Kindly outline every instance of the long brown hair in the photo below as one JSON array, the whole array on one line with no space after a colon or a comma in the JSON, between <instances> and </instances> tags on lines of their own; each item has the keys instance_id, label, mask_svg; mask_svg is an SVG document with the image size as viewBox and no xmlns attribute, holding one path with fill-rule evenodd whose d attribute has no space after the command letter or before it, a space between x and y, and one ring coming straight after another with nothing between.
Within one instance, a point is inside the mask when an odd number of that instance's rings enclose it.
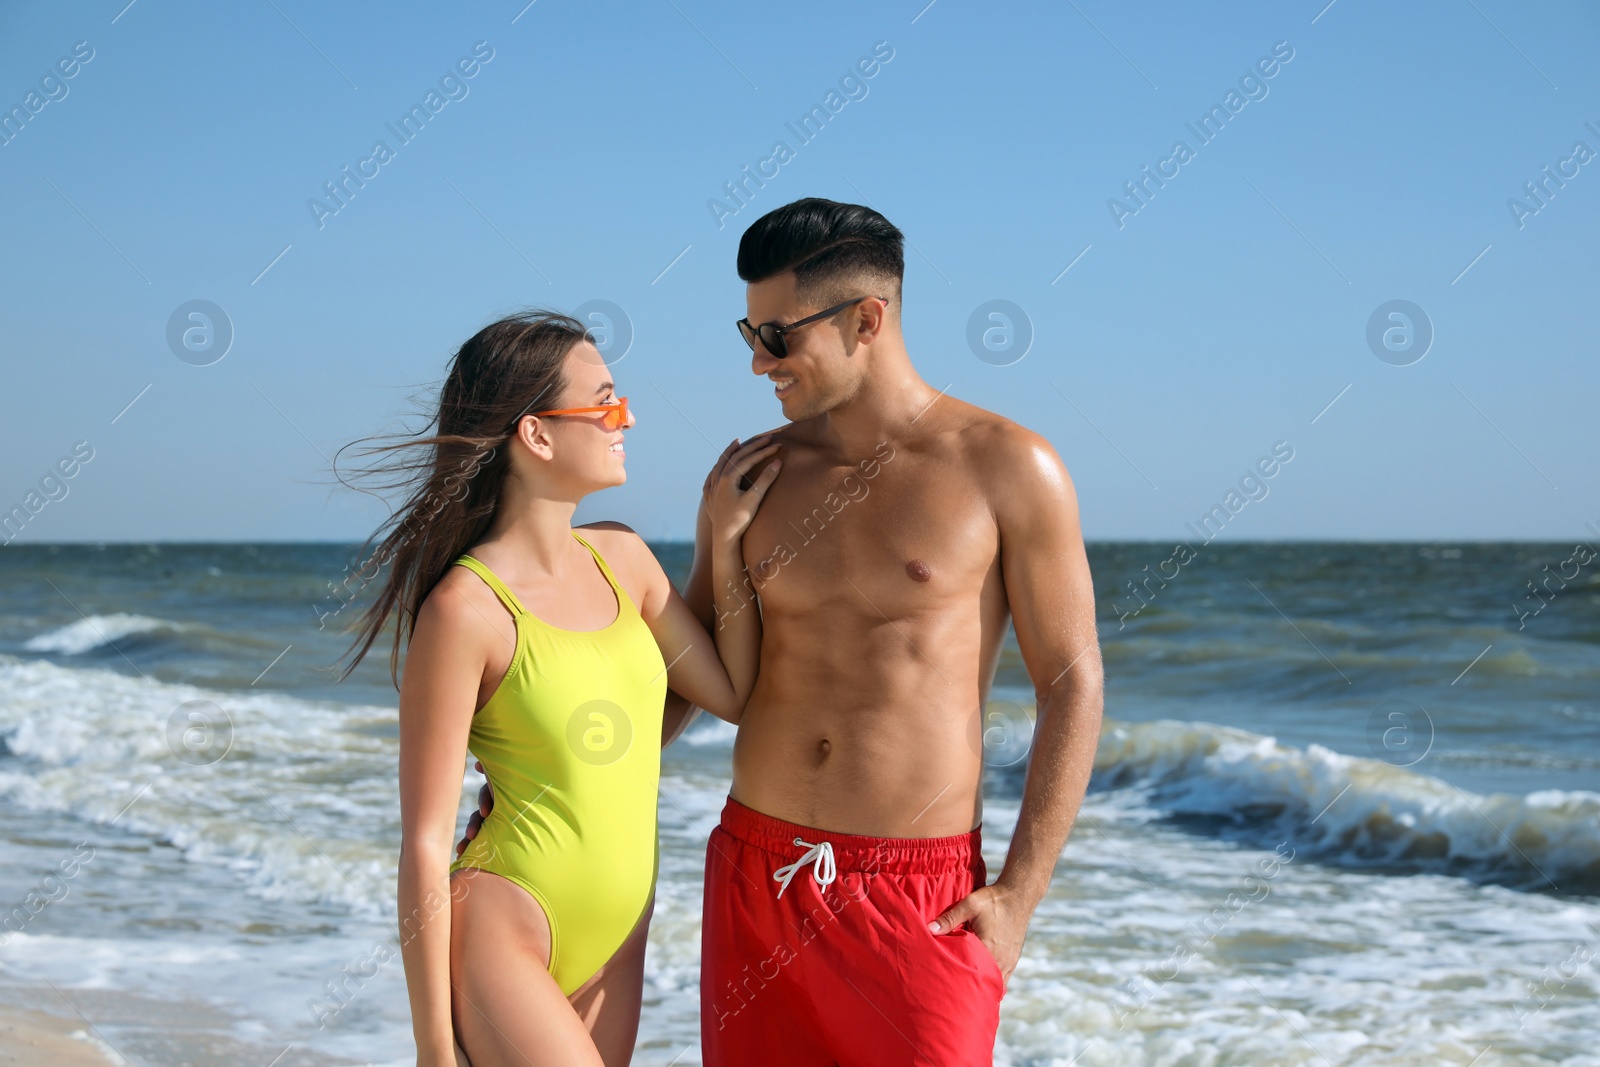
<instances>
[{"instance_id":1,"label":"long brown hair","mask_svg":"<svg viewBox=\"0 0 1600 1067\"><path fill-rule=\"evenodd\" d=\"M400 439L369 438L353 443L358 455L380 457L377 463L351 469L355 482L334 467L342 483L371 493L403 492L405 501L362 545L360 575L373 565L373 577L388 567L377 594L352 625L355 635L341 679L355 670L394 616L396 623L390 658L391 679L398 689L401 647L413 635L421 604L460 554L483 536L494 518L508 464L506 448L523 413L556 407L566 384L562 363L575 344L590 338L581 322L567 315L532 309L494 322L465 342L454 355L439 395L437 412L420 433Z\"/></svg>"}]
</instances>

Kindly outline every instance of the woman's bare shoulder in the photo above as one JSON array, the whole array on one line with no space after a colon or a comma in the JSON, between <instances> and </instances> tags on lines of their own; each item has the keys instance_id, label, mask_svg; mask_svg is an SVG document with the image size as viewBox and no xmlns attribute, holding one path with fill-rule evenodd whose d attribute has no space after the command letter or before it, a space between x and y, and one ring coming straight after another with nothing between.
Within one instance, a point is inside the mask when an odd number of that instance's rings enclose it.
<instances>
[{"instance_id":1,"label":"woman's bare shoulder","mask_svg":"<svg viewBox=\"0 0 1600 1067\"><path fill-rule=\"evenodd\" d=\"M487 647L495 632L493 621L507 614L495 594L482 579L464 567L451 566L424 599L418 610L416 636L425 639L443 640L457 648Z\"/></svg>"},{"instance_id":2,"label":"woman's bare shoulder","mask_svg":"<svg viewBox=\"0 0 1600 1067\"><path fill-rule=\"evenodd\" d=\"M628 525L617 521L603 520L576 527L586 539L605 556L607 548L622 552L632 554L649 551L642 537Z\"/></svg>"},{"instance_id":3,"label":"woman's bare shoulder","mask_svg":"<svg viewBox=\"0 0 1600 1067\"><path fill-rule=\"evenodd\" d=\"M652 590L665 578L659 562L647 544L639 534L624 523L612 521L600 521L578 527L585 539L593 545L636 601L647 591Z\"/></svg>"}]
</instances>

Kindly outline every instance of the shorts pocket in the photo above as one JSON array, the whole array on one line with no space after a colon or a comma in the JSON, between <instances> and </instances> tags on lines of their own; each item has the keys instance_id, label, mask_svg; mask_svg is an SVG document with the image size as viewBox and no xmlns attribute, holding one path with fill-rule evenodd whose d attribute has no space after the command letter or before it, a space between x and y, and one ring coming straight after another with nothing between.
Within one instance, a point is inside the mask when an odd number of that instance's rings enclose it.
<instances>
[{"instance_id":1,"label":"shorts pocket","mask_svg":"<svg viewBox=\"0 0 1600 1067\"><path fill-rule=\"evenodd\" d=\"M968 953L974 957L980 972L989 975L995 988L997 1000L1005 991L1005 980L997 961L988 948L970 928L964 928L961 935L963 940L968 946Z\"/></svg>"}]
</instances>

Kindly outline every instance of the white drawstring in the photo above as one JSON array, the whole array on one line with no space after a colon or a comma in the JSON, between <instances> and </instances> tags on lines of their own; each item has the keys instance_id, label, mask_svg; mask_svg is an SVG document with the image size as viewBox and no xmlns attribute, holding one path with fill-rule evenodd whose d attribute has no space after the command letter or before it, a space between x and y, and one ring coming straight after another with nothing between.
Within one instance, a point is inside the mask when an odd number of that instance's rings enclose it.
<instances>
[{"instance_id":1,"label":"white drawstring","mask_svg":"<svg viewBox=\"0 0 1600 1067\"><path fill-rule=\"evenodd\" d=\"M831 842L825 841L814 845L796 836L794 846L804 847L808 850L795 862L781 867L774 873L773 878L781 883L777 893L779 899L801 868L808 863L813 863L813 877L820 888L831 884L836 878L835 858Z\"/></svg>"}]
</instances>

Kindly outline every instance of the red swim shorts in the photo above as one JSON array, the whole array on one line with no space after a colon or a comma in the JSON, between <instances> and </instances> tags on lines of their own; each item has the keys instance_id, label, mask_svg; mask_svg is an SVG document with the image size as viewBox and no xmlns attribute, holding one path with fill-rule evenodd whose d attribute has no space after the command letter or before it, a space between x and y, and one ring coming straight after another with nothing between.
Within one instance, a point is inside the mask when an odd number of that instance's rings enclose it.
<instances>
[{"instance_id":1,"label":"red swim shorts","mask_svg":"<svg viewBox=\"0 0 1600 1067\"><path fill-rule=\"evenodd\" d=\"M975 934L964 928L950 934L934 935L927 924L987 880L978 831L944 838L882 838L832 833L768 817L729 798L708 844L702 939L701 1030L706 1067L797 1065L960 1067L991 1064L1004 984L996 960Z\"/></svg>"}]
</instances>

